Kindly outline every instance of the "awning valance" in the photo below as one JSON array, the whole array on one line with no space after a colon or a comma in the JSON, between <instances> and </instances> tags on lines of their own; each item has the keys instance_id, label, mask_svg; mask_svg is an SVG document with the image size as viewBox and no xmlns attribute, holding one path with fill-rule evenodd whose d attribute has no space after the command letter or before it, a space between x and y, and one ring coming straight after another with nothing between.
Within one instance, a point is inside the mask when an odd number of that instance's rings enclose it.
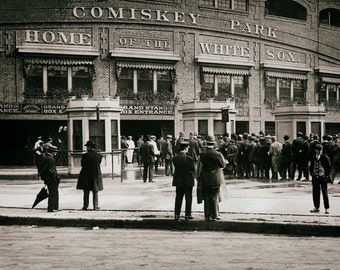
<instances>
[{"instance_id":1,"label":"awning valance","mask_svg":"<svg viewBox=\"0 0 340 270\"><path fill-rule=\"evenodd\" d=\"M174 70L174 65L170 64L162 63L153 63L135 62L121 61L117 61L116 63L116 67L119 68L123 68L142 69L163 70Z\"/></svg>"},{"instance_id":2,"label":"awning valance","mask_svg":"<svg viewBox=\"0 0 340 270\"><path fill-rule=\"evenodd\" d=\"M307 80L307 76L303 74L297 74L291 73L279 72L270 71L266 72L266 74L267 77L276 78L286 79L301 80Z\"/></svg>"},{"instance_id":3,"label":"awning valance","mask_svg":"<svg viewBox=\"0 0 340 270\"><path fill-rule=\"evenodd\" d=\"M323 77L322 77L322 82L337 84L340 84L340 78Z\"/></svg>"},{"instance_id":4,"label":"awning valance","mask_svg":"<svg viewBox=\"0 0 340 270\"><path fill-rule=\"evenodd\" d=\"M93 65L93 60L91 59L82 59L54 58L39 58L33 57L35 58L28 57L26 58L24 58L24 63L27 64L49 65L73 66L86 65Z\"/></svg>"},{"instance_id":5,"label":"awning valance","mask_svg":"<svg viewBox=\"0 0 340 270\"><path fill-rule=\"evenodd\" d=\"M209 67L203 66L202 68L202 72L204 73L217 74L221 74L239 76L248 76L250 75L250 71L247 69L237 69L231 68L213 67Z\"/></svg>"}]
</instances>

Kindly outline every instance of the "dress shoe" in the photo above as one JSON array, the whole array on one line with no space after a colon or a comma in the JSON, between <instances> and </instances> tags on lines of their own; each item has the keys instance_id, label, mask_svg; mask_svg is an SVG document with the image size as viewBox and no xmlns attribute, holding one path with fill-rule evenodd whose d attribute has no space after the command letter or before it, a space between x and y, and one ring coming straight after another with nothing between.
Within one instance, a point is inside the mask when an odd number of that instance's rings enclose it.
<instances>
[{"instance_id":1,"label":"dress shoe","mask_svg":"<svg viewBox=\"0 0 340 270\"><path fill-rule=\"evenodd\" d=\"M191 216L185 216L185 220L190 220L194 218L190 215Z\"/></svg>"},{"instance_id":2,"label":"dress shoe","mask_svg":"<svg viewBox=\"0 0 340 270\"><path fill-rule=\"evenodd\" d=\"M180 218L179 215L175 215L175 220L178 221L179 221Z\"/></svg>"},{"instance_id":3,"label":"dress shoe","mask_svg":"<svg viewBox=\"0 0 340 270\"><path fill-rule=\"evenodd\" d=\"M315 208L309 211L312 213L316 213L319 212L319 209L317 208Z\"/></svg>"},{"instance_id":4,"label":"dress shoe","mask_svg":"<svg viewBox=\"0 0 340 270\"><path fill-rule=\"evenodd\" d=\"M88 209L85 207L83 207L82 210L85 211Z\"/></svg>"},{"instance_id":5,"label":"dress shoe","mask_svg":"<svg viewBox=\"0 0 340 270\"><path fill-rule=\"evenodd\" d=\"M48 210L48 212L56 212L60 211L55 209L53 210Z\"/></svg>"},{"instance_id":6,"label":"dress shoe","mask_svg":"<svg viewBox=\"0 0 340 270\"><path fill-rule=\"evenodd\" d=\"M329 213L328 209L325 209L325 214L329 214Z\"/></svg>"},{"instance_id":7,"label":"dress shoe","mask_svg":"<svg viewBox=\"0 0 340 270\"><path fill-rule=\"evenodd\" d=\"M94 210L100 210L100 207L94 207Z\"/></svg>"}]
</instances>

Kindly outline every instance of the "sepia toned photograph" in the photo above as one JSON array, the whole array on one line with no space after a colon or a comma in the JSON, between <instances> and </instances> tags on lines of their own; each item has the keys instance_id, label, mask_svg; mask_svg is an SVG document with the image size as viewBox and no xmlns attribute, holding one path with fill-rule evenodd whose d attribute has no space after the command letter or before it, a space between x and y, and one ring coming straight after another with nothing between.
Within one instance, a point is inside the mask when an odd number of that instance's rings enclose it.
<instances>
[{"instance_id":1,"label":"sepia toned photograph","mask_svg":"<svg viewBox=\"0 0 340 270\"><path fill-rule=\"evenodd\" d=\"M0 269L8 269L266 269L339 269L338 242L340 235L340 0L30 0L0 0L0 125L2 145L0 155Z\"/></svg>"}]
</instances>

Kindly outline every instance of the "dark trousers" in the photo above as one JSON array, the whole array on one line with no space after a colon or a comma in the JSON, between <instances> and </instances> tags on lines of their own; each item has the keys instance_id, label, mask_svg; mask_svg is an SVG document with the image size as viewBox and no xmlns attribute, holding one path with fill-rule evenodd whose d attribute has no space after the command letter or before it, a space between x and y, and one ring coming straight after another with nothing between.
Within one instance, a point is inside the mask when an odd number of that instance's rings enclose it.
<instances>
[{"instance_id":1,"label":"dark trousers","mask_svg":"<svg viewBox=\"0 0 340 270\"><path fill-rule=\"evenodd\" d=\"M218 215L219 192L219 186L211 186L213 187L209 187L205 190L203 195L204 199L204 211L205 219L208 220L211 218L214 219L216 219Z\"/></svg>"},{"instance_id":2,"label":"dark trousers","mask_svg":"<svg viewBox=\"0 0 340 270\"><path fill-rule=\"evenodd\" d=\"M321 190L325 209L329 209L329 201L327 187L327 182L324 178L320 178L312 177L313 196L313 203L315 208L319 208L320 206L320 188Z\"/></svg>"},{"instance_id":3,"label":"dark trousers","mask_svg":"<svg viewBox=\"0 0 340 270\"><path fill-rule=\"evenodd\" d=\"M185 197L185 216L191 216L192 202L192 193L193 187L176 187L175 209L175 215L178 216L180 215L183 199L184 195Z\"/></svg>"},{"instance_id":4,"label":"dark trousers","mask_svg":"<svg viewBox=\"0 0 340 270\"><path fill-rule=\"evenodd\" d=\"M154 167L154 163L149 163L145 162L144 164L143 162L143 181L146 182L149 175L149 182L153 181Z\"/></svg>"},{"instance_id":5,"label":"dark trousers","mask_svg":"<svg viewBox=\"0 0 340 270\"><path fill-rule=\"evenodd\" d=\"M297 180L301 180L302 172L302 167L301 162L300 164L297 160L293 160L292 165L292 170L291 175L293 180L294 180L296 169L298 170L298 176Z\"/></svg>"},{"instance_id":6,"label":"dark trousers","mask_svg":"<svg viewBox=\"0 0 340 270\"><path fill-rule=\"evenodd\" d=\"M169 174L173 175L173 168L172 159L166 159L165 162L165 172L166 176L169 176Z\"/></svg>"},{"instance_id":7,"label":"dark trousers","mask_svg":"<svg viewBox=\"0 0 340 270\"><path fill-rule=\"evenodd\" d=\"M283 161L280 166L281 176L283 179L287 179L287 175L288 173L288 178L291 179L292 179L291 172L292 174L291 166L291 162L287 161Z\"/></svg>"},{"instance_id":8,"label":"dark trousers","mask_svg":"<svg viewBox=\"0 0 340 270\"><path fill-rule=\"evenodd\" d=\"M60 209L59 208L59 194L58 189L59 185L59 181L57 182L56 182L48 184L47 185L49 195L48 200L48 207L47 211L51 212L51 211Z\"/></svg>"},{"instance_id":9,"label":"dark trousers","mask_svg":"<svg viewBox=\"0 0 340 270\"><path fill-rule=\"evenodd\" d=\"M83 208L86 209L88 208L89 204L89 197L90 191L88 190L84 190L83 199ZM98 191L92 191L93 195L93 207L95 211L98 207Z\"/></svg>"}]
</instances>

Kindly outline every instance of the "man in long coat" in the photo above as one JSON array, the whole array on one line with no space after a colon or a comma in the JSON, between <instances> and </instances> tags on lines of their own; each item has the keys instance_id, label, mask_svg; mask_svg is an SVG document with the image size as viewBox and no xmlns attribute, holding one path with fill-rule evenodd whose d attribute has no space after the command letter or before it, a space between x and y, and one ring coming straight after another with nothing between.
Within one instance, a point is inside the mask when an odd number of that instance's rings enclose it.
<instances>
[{"instance_id":1,"label":"man in long coat","mask_svg":"<svg viewBox=\"0 0 340 270\"><path fill-rule=\"evenodd\" d=\"M191 157L187 155L189 147L189 141L184 141L180 143L180 149L179 147L180 152L173 158L173 163L175 168L174 172L172 185L176 187L175 210L175 220L179 220L183 199L185 195L185 219L187 220L193 218L191 214L192 204L192 193L194 184L195 168L194 161Z\"/></svg>"},{"instance_id":2,"label":"man in long coat","mask_svg":"<svg viewBox=\"0 0 340 270\"><path fill-rule=\"evenodd\" d=\"M87 149L87 153L83 154L81 161L81 170L78 179L77 185L77 189L82 189L84 193L83 200L83 210L87 210L89 203L89 194L91 190L93 194L93 206L94 210L99 210L98 203L98 191L103 190L103 186L102 175L100 166L102 159L102 155L95 150L97 145L92 141L88 141L85 145Z\"/></svg>"},{"instance_id":3,"label":"man in long coat","mask_svg":"<svg viewBox=\"0 0 340 270\"><path fill-rule=\"evenodd\" d=\"M58 189L60 181L60 178L57 172L56 163L54 157L57 151L57 147L52 145L44 149L44 154L42 154L37 164L38 172L41 178L47 186L49 196L48 199L48 205L47 212L55 212L59 210L59 196Z\"/></svg>"},{"instance_id":4,"label":"man in long coat","mask_svg":"<svg viewBox=\"0 0 340 270\"><path fill-rule=\"evenodd\" d=\"M198 179L198 188L197 192L202 192L204 203L204 213L206 221L210 220L215 221L218 216L218 212L219 194L221 181L220 176L221 176L220 169L225 167L226 163L224 158L222 154L218 152L214 149L215 139L213 135L207 135L207 150L201 153L200 156L201 167L200 172Z\"/></svg>"}]
</instances>

